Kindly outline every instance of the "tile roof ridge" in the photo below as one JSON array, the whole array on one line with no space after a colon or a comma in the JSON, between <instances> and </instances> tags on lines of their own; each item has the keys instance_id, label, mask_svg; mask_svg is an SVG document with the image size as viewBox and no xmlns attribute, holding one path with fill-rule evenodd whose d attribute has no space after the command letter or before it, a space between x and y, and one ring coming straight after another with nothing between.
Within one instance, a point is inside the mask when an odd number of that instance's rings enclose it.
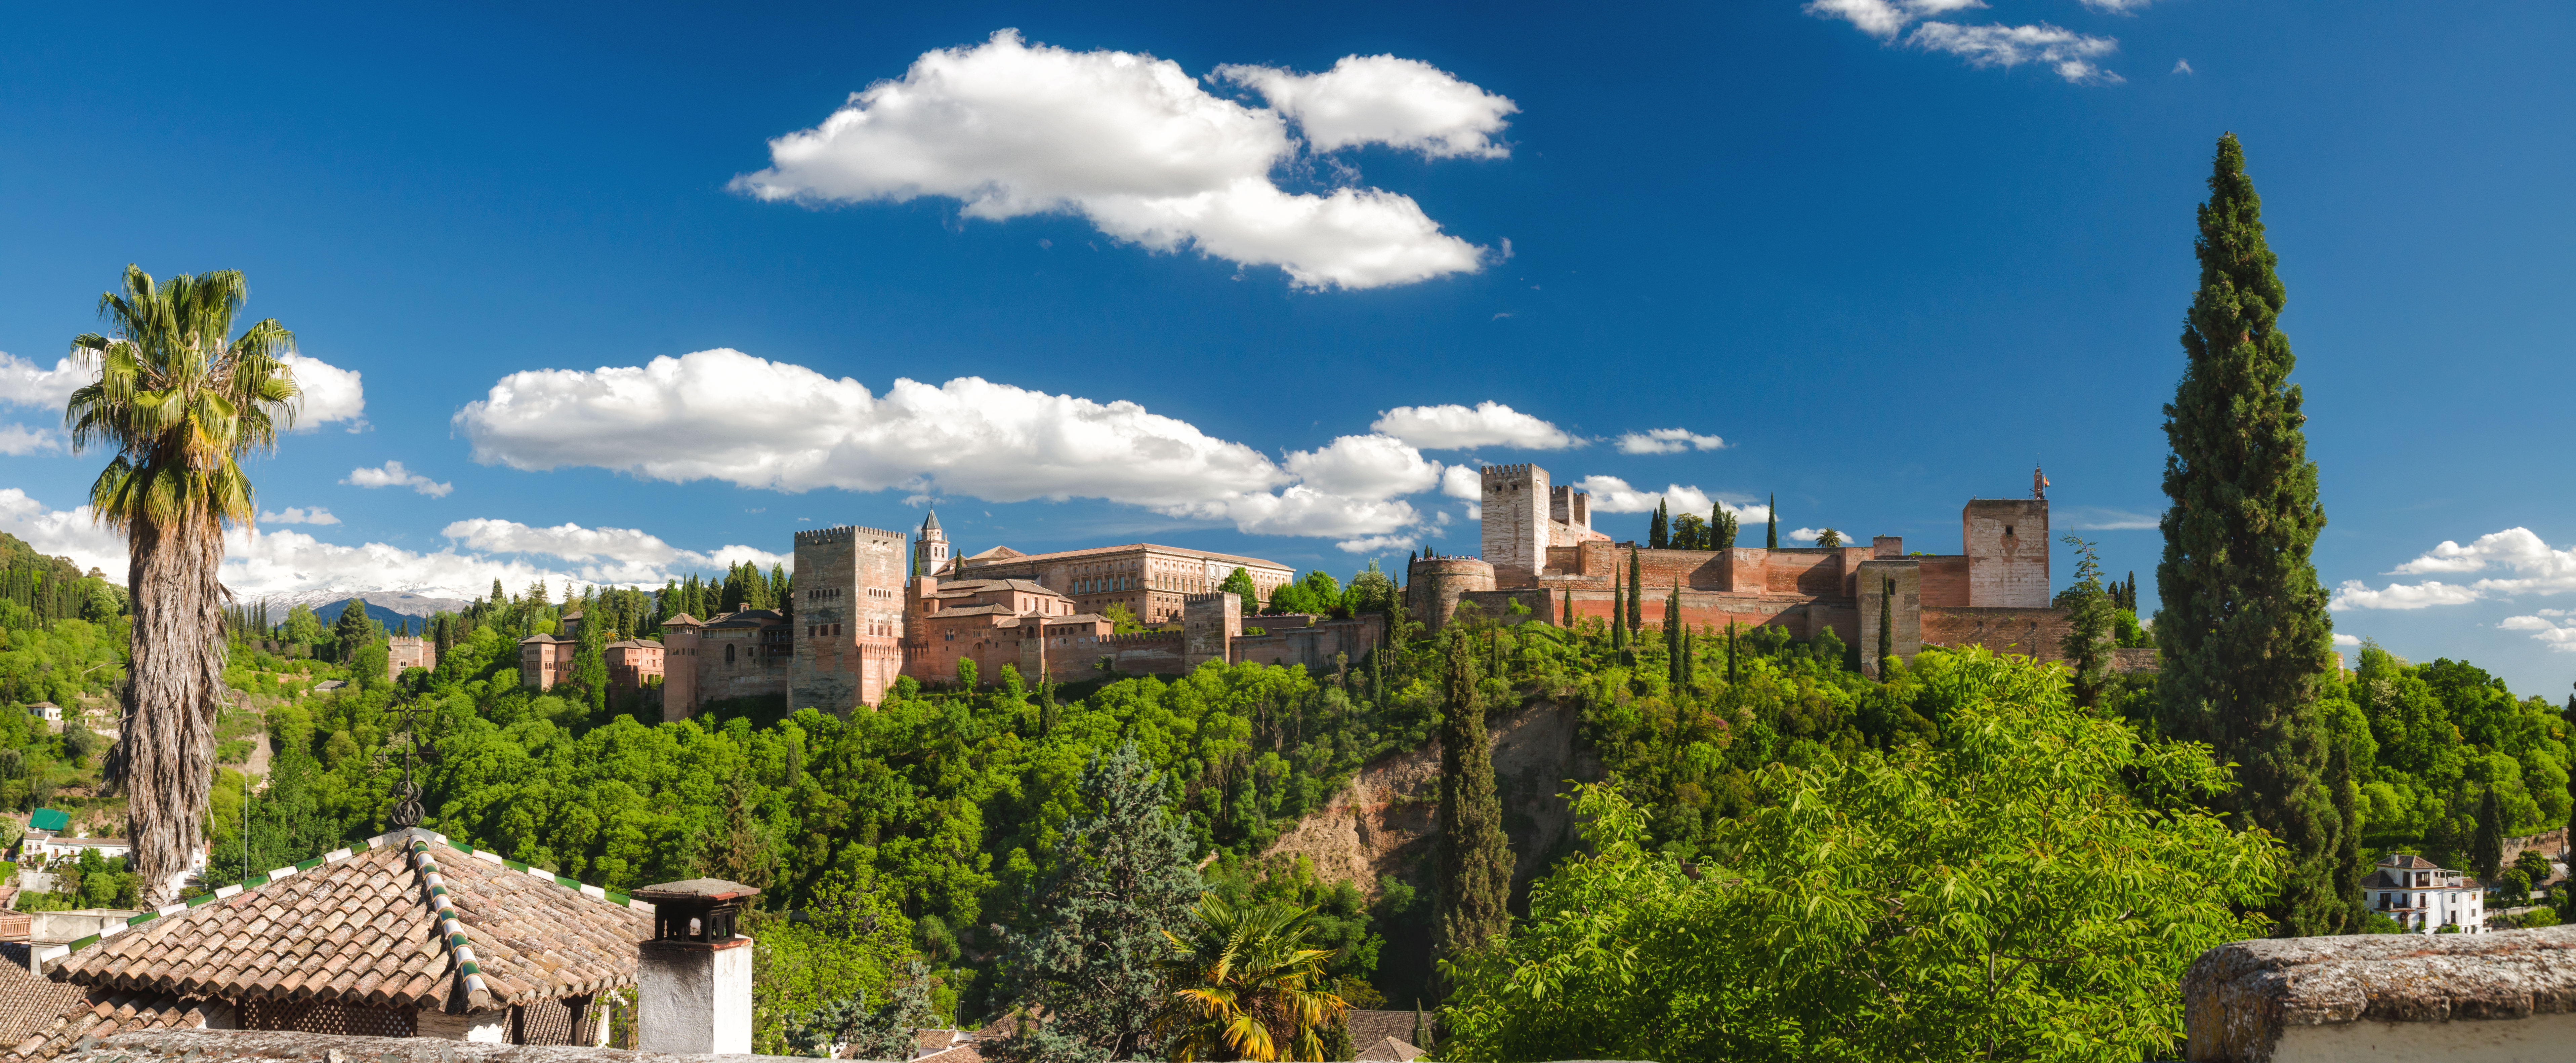
<instances>
[{"instance_id":1,"label":"tile roof ridge","mask_svg":"<svg viewBox=\"0 0 2576 1063\"><path fill-rule=\"evenodd\" d=\"M449 1004L462 1006L456 1011L471 1012L495 1010L498 1006L482 976L480 965L457 916L450 893L432 855L429 843L419 835L429 833L416 828L395 832L404 836L405 846L433 917L438 921L440 942L453 959L455 972L464 992L450 996Z\"/></svg>"}]
</instances>

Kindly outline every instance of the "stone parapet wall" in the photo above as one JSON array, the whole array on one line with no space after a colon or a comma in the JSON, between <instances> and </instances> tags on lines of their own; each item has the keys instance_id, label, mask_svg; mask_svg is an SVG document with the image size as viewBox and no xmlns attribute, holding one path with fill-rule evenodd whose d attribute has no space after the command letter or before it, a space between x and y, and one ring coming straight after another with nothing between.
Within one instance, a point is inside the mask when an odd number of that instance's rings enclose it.
<instances>
[{"instance_id":1,"label":"stone parapet wall","mask_svg":"<svg viewBox=\"0 0 2576 1063\"><path fill-rule=\"evenodd\" d=\"M1998 654L2017 654L2048 662L2062 659L2061 644L2069 629L2065 610L2047 607L2031 608L1989 607L1925 608L1921 611L1922 644L1958 649L1976 645Z\"/></svg>"},{"instance_id":2,"label":"stone parapet wall","mask_svg":"<svg viewBox=\"0 0 2576 1063\"><path fill-rule=\"evenodd\" d=\"M2182 980L2188 1058L2195 1063L2297 1063L2357 1060L2464 1063L2576 1058L2576 926L2470 935L2374 935L2241 941L2203 953Z\"/></svg>"}]
</instances>

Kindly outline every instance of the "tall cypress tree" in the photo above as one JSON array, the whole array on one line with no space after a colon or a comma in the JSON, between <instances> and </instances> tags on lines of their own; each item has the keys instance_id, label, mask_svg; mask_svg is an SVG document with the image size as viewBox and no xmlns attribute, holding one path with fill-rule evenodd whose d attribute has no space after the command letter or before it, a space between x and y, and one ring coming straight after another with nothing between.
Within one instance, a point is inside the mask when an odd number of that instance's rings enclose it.
<instances>
[{"instance_id":1,"label":"tall cypress tree","mask_svg":"<svg viewBox=\"0 0 2576 1063\"><path fill-rule=\"evenodd\" d=\"M2476 811L2475 826L2470 845L2470 869L2482 880L2490 884L2495 883L2504 863L2504 846L2505 827L2501 805L2493 788L2488 786L2483 792Z\"/></svg>"},{"instance_id":2,"label":"tall cypress tree","mask_svg":"<svg viewBox=\"0 0 2576 1063\"><path fill-rule=\"evenodd\" d=\"M1668 677L1676 690L1686 687L1688 680L1688 664L1681 621L1678 580L1668 594L1664 614L1664 640L1668 658Z\"/></svg>"},{"instance_id":3,"label":"tall cypress tree","mask_svg":"<svg viewBox=\"0 0 2576 1063\"><path fill-rule=\"evenodd\" d=\"M1739 529L1738 521L1734 514L1728 512L1722 504L1713 504L1709 527L1711 539L1711 549L1721 551L1733 548Z\"/></svg>"},{"instance_id":4,"label":"tall cypress tree","mask_svg":"<svg viewBox=\"0 0 2576 1063\"><path fill-rule=\"evenodd\" d=\"M1563 618L1562 627L1570 632L1575 624L1574 600L1570 589L1566 594L1563 606Z\"/></svg>"},{"instance_id":5,"label":"tall cypress tree","mask_svg":"<svg viewBox=\"0 0 2576 1063\"><path fill-rule=\"evenodd\" d=\"M1506 931L1513 860L1502 825L1489 744L1478 686L1481 677L1471 637L1463 630L1451 635L1444 678L1445 709L1441 738L1443 769L1440 787L1437 935L1439 956L1451 960L1485 946Z\"/></svg>"},{"instance_id":6,"label":"tall cypress tree","mask_svg":"<svg viewBox=\"0 0 2576 1063\"><path fill-rule=\"evenodd\" d=\"M1654 549L1667 549L1670 544L1670 526L1668 504L1664 499L1660 501L1650 520L1648 547Z\"/></svg>"},{"instance_id":7,"label":"tall cypress tree","mask_svg":"<svg viewBox=\"0 0 2576 1063\"><path fill-rule=\"evenodd\" d=\"M2241 826L2263 828L2288 847L2281 888L2270 912L2285 937L2327 933L2348 900L2336 896L2334 860L2344 826L2322 781L2330 744L2316 704L2318 680L2328 666L2331 628L2311 554L2325 519L2318 497L2317 468L2305 455L2301 388L2288 382L2295 360L2277 319L2285 301L2240 146L2231 133L2219 140L2206 203L2198 210L2200 279L2181 340L2189 360L2173 401L2164 408L2170 452L2163 486L2171 503L2161 522L2165 546L2157 574L2162 602L2154 629L2165 662L2157 685L2167 728L2211 743L2220 759L2238 764L2239 788L2225 800Z\"/></svg>"},{"instance_id":8,"label":"tall cypress tree","mask_svg":"<svg viewBox=\"0 0 2576 1063\"><path fill-rule=\"evenodd\" d=\"M1622 615L1624 608L1624 591L1620 575L1614 565L1613 576L1613 606L1610 622L1612 641L1612 648L1614 652L1625 649L1625 623ZM2576 705L2576 697L2571 697L2571 703Z\"/></svg>"},{"instance_id":9,"label":"tall cypress tree","mask_svg":"<svg viewBox=\"0 0 2576 1063\"><path fill-rule=\"evenodd\" d=\"M1641 592L1642 572L1640 554L1632 548L1629 569L1625 621L1632 636L1642 629L1642 597Z\"/></svg>"},{"instance_id":10,"label":"tall cypress tree","mask_svg":"<svg viewBox=\"0 0 2576 1063\"><path fill-rule=\"evenodd\" d=\"M1766 504L1767 516L1766 549L1777 549L1779 545L1779 525L1776 512L1776 493L1773 493Z\"/></svg>"},{"instance_id":11,"label":"tall cypress tree","mask_svg":"<svg viewBox=\"0 0 2576 1063\"><path fill-rule=\"evenodd\" d=\"M2334 859L2333 879L2335 895L2344 899L2334 933L2351 934L2363 932L2367 911L2362 884L2367 866L2361 862L2360 830L2348 827L2340 832ZM2354 773L2349 741L2330 737L2331 745L2327 782L2339 820L2346 825L2358 823L2357 804L2359 785Z\"/></svg>"}]
</instances>

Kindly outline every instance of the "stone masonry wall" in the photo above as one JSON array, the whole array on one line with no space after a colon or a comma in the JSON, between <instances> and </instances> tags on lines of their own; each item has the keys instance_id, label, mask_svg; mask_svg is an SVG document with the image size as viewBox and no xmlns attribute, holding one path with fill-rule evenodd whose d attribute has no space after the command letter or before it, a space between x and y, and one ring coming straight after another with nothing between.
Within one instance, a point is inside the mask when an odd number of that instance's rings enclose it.
<instances>
[{"instance_id":1,"label":"stone masonry wall","mask_svg":"<svg viewBox=\"0 0 2576 1063\"><path fill-rule=\"evenodd\" d=\"M1962 514L1964 551L1970 560L1971 583L1968 604L1973 607L2046 607L2050 602L2048 503L2042 499L1976 499L1969 503Z\"/></svg>"},{"instance_id":2,"label":"stone masonry wall","mask_svg":"<svg viewBox=\"0 0 2576 1063\"><path fill-rule=\"evenodd\" d=\"M1545 561L1550 540L1547 497L1549 485L1546 471L1530 464L1485 466L1481 471L1481 557L1494 567L1497 585L1514 585L1534 578Z\"/></svg>"},{"instance_id":3,"label":"stone masonry wall","mask_svg":"<svg viewBox=\"0 0 2576 1063\"><path fill-rule=\"evenodd\" d=\"M2044 661L2062 660L2060 645L2069 628L2064 611L2052 608L1971 608L1922 609L1922 644L1958 648L1978 645L1998 654L2018 654Z\"/></svg>"},{"instance_id":4,"label":"stone masonry wall","mask_svg":"<svg viewBox=\"0 0 2576 1063\"><path fill-rule=\"evenodd\" d=\"M800 531L794 535L796 566L794 623L795 649L788 679L790 708L812 707L844 715L856 707L878 704L900 669L907 553L902 533L852 526Z\"/></svg>"},{"instance_id":5,"label":"stone masonry wall","mask_svg":"<svg viewBox=\"0 0 2576 1063\"><path fill-rule=\"evenodd\" d=\"M1881 659L1892 655L1909 662L1919 653L1923 642L1922 620L1921 565L1905 560L1873 560L1860 565L1857 577L1858 593L1857 640L1863 675L1879 679ZM1881 646L1879 636L1881 611L1890 611L1888 626L1893 646Z\"/></svg>"}]
</instances>

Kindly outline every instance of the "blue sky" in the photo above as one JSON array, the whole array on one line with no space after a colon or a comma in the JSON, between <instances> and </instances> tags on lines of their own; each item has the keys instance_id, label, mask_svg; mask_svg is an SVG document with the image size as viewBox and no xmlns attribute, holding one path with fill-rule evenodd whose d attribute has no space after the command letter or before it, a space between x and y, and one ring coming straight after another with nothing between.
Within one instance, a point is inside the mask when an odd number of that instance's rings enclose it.
<instances>
[{"instance_id":1,"label":"blue sky","mask_svg":"<svg viewBox=\"0 0 2576 1063\"><path fill-rule=\"evenodd\" d=\"M787 545L798 526L914 526L928 498L964 547L1049 548L1150 538L1348 572L1407 540L1472 553L1476 524L1439 486L1446 469L1503 460L1749 505L1776 491L1785 524L1953 550L1962 500L2021 494L2044 463L2061 529L2089 524L2109 569L2153 579L2164 402L2178 373L2193 216L2216 136L2243 137L2282 268L2330 521L2319 570L2343 595L2336 626L2414 659L2463 655L2553 698L2576 671L2576 634L2546 610L2576 608L2576 508L2548 470L2570 368L2570 8L1937 0L1771 1L1578 12L1561 5L763 7L755 13L656 7L138 8L111 32L80 12L0 12L0 369L0 524L52 551L114 556L75 510L103 457L59 449L56 361L128 261L160 274L237 267L317 365L315 423L257 466L263 511L326 510L337 524L266 522L226 577L247 590L489 585L489 572L649 579ZM1723 447L1623 453L1621 436L1675 428ZM1599 517L1614 536L1643 536L1643 512Z\"/></svg>"}]
</instances>

